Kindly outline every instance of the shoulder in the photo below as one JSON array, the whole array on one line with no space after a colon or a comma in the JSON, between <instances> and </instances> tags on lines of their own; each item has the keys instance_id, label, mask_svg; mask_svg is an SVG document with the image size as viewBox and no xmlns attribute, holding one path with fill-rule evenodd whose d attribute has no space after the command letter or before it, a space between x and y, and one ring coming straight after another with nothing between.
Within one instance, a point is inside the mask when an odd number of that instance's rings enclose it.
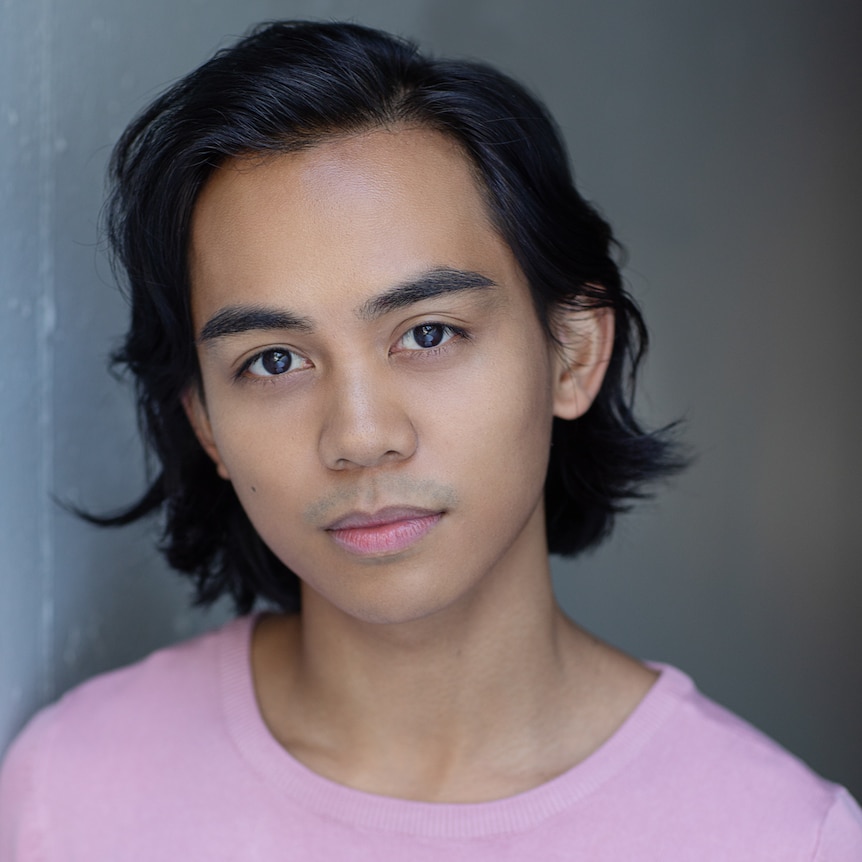
<instances>
[{"instance_id":1,"label":"shoulder","mask_svg":"<svg viewBox=\"0 0 862 862\"><path fill-rule=\"evenodd\" d=\"M660 681L662 693L670 705L669 719L664 731L668 737L672 737L675 750L680 754L678 768L702 771L710 770L714 781L734 786L747 783L758 788L817 796L833 787L818 777L810 768L775 741L743 719L701 693L684 673L672 667L663 666Z\"/></svg>"},{"instance_id":2,"label":"shoulder","mask_svg":"<svg viewBox=\"0 0 862 862\"><path fill-rule=\"evenodd\" d=\"M97 676L66 693L55 703L38 712L9 748L0 771L0 858L30 858L17 848L36 841L45 819L84 800L106 799L128 787L128 775L135 774L140 787L146 787L149 773L179 763L191 740L202 745L220 707L219 668L223 653L244 648L250 622L240 618L218 630L155 652L138 663ZM15 853L7 843L17 841Z\"/></svg>"},{"instance_id":3,"label":"shoulder","mask_svg":"<svg viewBox=\"0 0 862 862\"><path fill-rule=\"evenodd\" d=\"M146 734L149 728L167 721L182 721L182 716L191 716L198 707L208 708L217 693L220 656L224 650L242 646L248 627L248 620L240 619L198 637L157 650L138 662L97 676L72 689L41 713L33 724L32 733L44 735L55 725L62 737L78 739L94 738L105 744L122 735L125 744L136 734Z\"/></svg>"},{"instance_id":4,"label":"shoulder","mask_svg":"<svg viewBox=\"0 0 862 862\"><path fill-rule=\"evenodd\" d=\"M653 781L659 806L666 805L664 813L669 822L709 825L728 842L734 836L749 847L759 842L774 855L763 858L849 860L862 858L862 815L857 804L844 789L818 776L804 763L746 721L699 693L689 678L675 668L663 667L657 694L666 707L666 716L654 738L647 761L661 770L661 778ZM844 855L831 853L822 856L825 846L847 846Z\"/></svg>"}]
</instances>

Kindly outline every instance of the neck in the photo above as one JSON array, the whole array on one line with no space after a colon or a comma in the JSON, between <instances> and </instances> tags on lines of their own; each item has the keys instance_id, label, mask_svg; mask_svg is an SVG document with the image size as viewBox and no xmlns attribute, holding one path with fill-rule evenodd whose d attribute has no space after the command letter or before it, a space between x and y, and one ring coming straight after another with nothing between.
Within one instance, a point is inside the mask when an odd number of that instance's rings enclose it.
<instances>
[{"instance_id":1,"label":"neck","mask_svg":"<svg viewBox=\"0 0 862 862\"><path fill-rule=\"evenodd\" d=\"M566 672L559 642L569 628L554 602L546 571L538 577L525 578L511 589L495 589L492 596L474 595L445 610L411 622L368 624L345 615L325 602L307 601L301 618L296 622L295 685L309 701L328 706L339 733L366 747L376 743L410 747L435 762L442 752L433 750L437 745L451 753L461 748L474 751L489 732L487 715L493 715L496 728L505 725L507 716L520 725L526 718L523 714L536 700L536 688L557 685Z\"/></svg>"},{"instance_id":2,"label":"neck","mask_svg":"<svg viewBox=\"0 0 862 862\"><path fill-rule=\"evenodd\" d=\"M611 686L603 669L612 666L614 653L569 623L554 601L546 559L544 565L499 576L453 606L419 620L384 624L363 622L347 614L315 594L305 591L302 616L264 619L258 626L253 657L256 685L264 719L284 747L313 770L343 784L385 795L425 800L480 801L519 793L561 773L592 752L620 723L649 686L642 676L636 693Z\"/></svg>"}]
</instances>

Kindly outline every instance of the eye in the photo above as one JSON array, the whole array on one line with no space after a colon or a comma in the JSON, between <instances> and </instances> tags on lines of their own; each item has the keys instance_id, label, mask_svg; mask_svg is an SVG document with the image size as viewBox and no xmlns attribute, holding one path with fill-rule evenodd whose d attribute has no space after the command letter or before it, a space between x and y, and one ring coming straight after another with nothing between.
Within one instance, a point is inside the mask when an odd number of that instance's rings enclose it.
<instances>
[{"instance_id":1,"label":"eye","mask_svg":"<svg viewBox=\"0 0 862 862\"><path fill-rule=\"evenodd\" d=\"M289 371L296 370L308 365L308 360L295 352L282 348L273 348L262 352L253 357L242 367L240 374L261 378L267 378L281 375Z\"/></svg>"},{"instance_id":2,"label":"eye","mask_svg":"<svg viewBox=\"0 0 862 862\"><path fill-rule=\"evenodd\" d=\"M405 350L425 350L441 346L460 333L456 328L444 324L434 323L428 323L414 327L404 334L398 344Z\"/></svg>"}]
</instances>

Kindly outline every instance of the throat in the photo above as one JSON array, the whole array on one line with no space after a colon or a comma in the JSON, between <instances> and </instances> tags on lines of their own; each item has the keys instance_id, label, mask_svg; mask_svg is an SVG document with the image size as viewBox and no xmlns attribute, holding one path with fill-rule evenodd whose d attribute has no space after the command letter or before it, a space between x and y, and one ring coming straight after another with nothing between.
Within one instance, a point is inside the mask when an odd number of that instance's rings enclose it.
<instances>
[{"instance_id":1,"label":"throat","mask_svg":"<svg viewBox=\"0 0 862 862\"><path fill-rule=\"evenodd\" d=\"M259 620L253 641L252 664L260 714L273 737L292 757L317 774L345 786L378 795L418 801L459 803L492 801L525 792L571 770L609 740L647 692L655 678L654 673L564 621L555 660L538 663L522 657L501 667L497 661L480 673L463 673L476 665L476 658L463 655L443 668L401 667L394 663L383 673L344 672L339 687L325 686L304 671L300 618L269 616Z\"/></svg>"}]
</instances>

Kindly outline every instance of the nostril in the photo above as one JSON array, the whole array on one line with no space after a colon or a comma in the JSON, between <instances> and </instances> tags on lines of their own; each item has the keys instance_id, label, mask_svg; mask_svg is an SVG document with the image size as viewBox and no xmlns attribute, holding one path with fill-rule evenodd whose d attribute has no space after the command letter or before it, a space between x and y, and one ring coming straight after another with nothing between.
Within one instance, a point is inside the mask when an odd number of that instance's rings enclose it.
<instances>
[{"instance_id":1,"label":"nostril","mask_svg":"<svg viewBox=\"0 0 862 862\"><path fill-rule=\"evenodd\" d=\"M320 446L322 459L329 468L342 470L354 467L371 467L394 462L411 457L416 448L417 434L410 417L396 398L381 398L379 388L376 397L371 397L374 393L372 386L362 388L360 397L354 392L337 400L331 415L322 432Z\"/></svg>"}]
</instances>

